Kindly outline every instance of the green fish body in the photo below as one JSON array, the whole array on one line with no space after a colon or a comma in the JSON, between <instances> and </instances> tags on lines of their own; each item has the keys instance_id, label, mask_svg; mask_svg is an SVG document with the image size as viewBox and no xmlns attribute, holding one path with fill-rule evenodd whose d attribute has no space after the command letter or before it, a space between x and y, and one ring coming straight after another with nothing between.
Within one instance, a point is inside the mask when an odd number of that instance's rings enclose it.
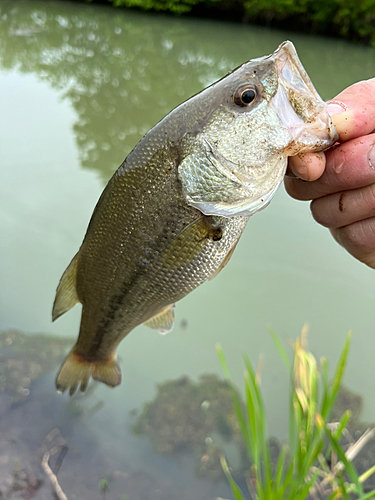
<instances>
[{"instance_id":1,"label":"green fish body","mask_svg":"<svg viewBox=\"0 0 375 500\"><path fill-rule=\"evenodd\" d=\"M337 137L324 103L317 94L301 64L291 42L285 42L270 56L250 61L179 106L154 127L135 147L109 181L94 211L82 245L60 280L53 309L54 320L79 302L83 305L79 338L57 376L56 384L59 391L85 389L90 377L114 387L121 382L121 374L116 359L117 346L126 335L142 322L164 334L173 328L174 304L205 281L216 276L229 260L250 216L267 205L279 186L285 173L288 156L304 152L320 151L332 145Z\"/></svg>"}]
</instances>

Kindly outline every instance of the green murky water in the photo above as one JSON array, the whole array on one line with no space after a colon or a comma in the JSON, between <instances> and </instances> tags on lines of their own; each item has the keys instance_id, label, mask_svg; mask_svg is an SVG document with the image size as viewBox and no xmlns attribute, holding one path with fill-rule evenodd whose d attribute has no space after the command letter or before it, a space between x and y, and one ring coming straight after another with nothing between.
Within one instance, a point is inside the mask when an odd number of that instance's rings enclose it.
<instances>
[{"instance_id":1,"label":"green murky water","mask_svg":"<svg viewBox=\"0 0 375 500\"><path fill-rule=\"evenodd\" d=\"M30 335L36 332L49 333L60 340L77 335L80 315L79 306L52 325L50 318L54 292L60 276L81 243L91 212L107 180L140 138L172 108L247 59L271 53L287 37L295 43L301 59L322 97L328 99L353 82L375 76L375 50L327 38L317 38L250 26L191 19L179 19L71 3L1 1L0 8L0 151L1 171L0 194L0 330L16 329ZM267 402L271 435L285 435L287 379L266 328L271 325L284 339L296 336L304 322L310 323L310 344L317 355L326 355L333 364L349 328L353 330L353 340L346 380L348 387L365 397L364 419L375 420L375 325L374 321L375 273L354 260L333 242L328 232L313 221L307 204L292 201L281 188L271 206L251 219L228 268L213 281L205 284L177 305L175 331L164 337L145 327L139 327L120 345L123 384L114 390L97 386L88 396L73 403L55 393L53 382L56 369L43 371L34 380L30 358L23 390L28 397L15 403L10 392L1 392L0 449L4 450L3 477L9 476L16 461L35 457L34 475L38 476L41 445L46 435L57 427L69 446L58 476L70 499L100 498L138 500L203 499L229 495L225 483L197 477L191 453L170 457L156 453L147 438L134 435L130 428L135 419L128 413L154 397L156 384L186 375L195 380L204 373L221 373L214 348L216 341L222 344L236 380L242 382L242 353L247 352L254 364L261 353L265 355L263 384ZM16 355L6 338L1 361ZM35 498L51 498L46 484L35 492ZM110 490L101 492L98 482L108 477ZM10 435L17 446L8 450ZM22 362L28 364L28 346Z\"/></svg>"}]
</instances>

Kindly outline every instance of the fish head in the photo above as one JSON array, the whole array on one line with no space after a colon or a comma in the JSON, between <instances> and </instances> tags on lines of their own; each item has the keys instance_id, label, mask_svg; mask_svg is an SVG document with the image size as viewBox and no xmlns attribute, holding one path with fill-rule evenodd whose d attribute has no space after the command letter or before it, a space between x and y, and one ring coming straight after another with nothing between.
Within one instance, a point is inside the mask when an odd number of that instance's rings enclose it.
<instances>
[{"instance_id":1,"label":"fish head","mask_svg":"<svg viewBox=\"0 0 375 500\"><path fill-rule=\"evenodd\" d=\"M179 174L187 202L207 215L238 216L249 216L265 207L270 201L283 179L287 165L287 157L301 153L322 151L333 145L339 139L325 104L317 92L302 65L292 43L288 41L281 44L273 54L247 62L197 96L201 106L207 105L210 109L204 124L194 138L194 145L180 166Z\"/></svg>"}]
</instances>

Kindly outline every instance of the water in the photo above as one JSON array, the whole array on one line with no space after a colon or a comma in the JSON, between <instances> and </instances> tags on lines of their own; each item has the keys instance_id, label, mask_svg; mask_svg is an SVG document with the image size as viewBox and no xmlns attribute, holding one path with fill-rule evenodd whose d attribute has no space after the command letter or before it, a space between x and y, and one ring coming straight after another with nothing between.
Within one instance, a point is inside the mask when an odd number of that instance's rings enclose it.
<instances>
[{"instance_id":1,"label":"water","mask_svg":"<svg viewBox=\"0 0 375 500\"><path fill-rule=\"evenodd\" d=\"M92 210L107 180L144 133L175 106L247 59L271 53L281 41L291 38L306 69L323 98L328 99L353 82L375 76L375 50L336 40L213 21L174 18L71 3L2 1L0 8L0 125L1 158L0 217L1 250L0 329L17 329L27 334L49 333L58 338L74 337L78 331L80 310L78 306L52 325L50 317L55 288L62 273L80 245ZM265 356L263 381L271 435L285 436L287 417L287 378L267 330L270 325L285 339L295 337L305 321L310 324L310 345L317 356L325 355L335 364L348 329L353 329L353 340L345 384L365 398L363 420L374 420L375 410L375 343L373 309L375 297L374 272L353 259L333 241L328 232L313 221L307 203L295 202L281 188L271 205L251 220L228 267L213 281L202 286L177 305L175 331L164 337L145 327L139 327L120 345L123 384L114 390L97 386L90 395L73 403L55 393L53 381L57 368L49 369L29 385L30 395L12 406L9 392L1 397L0 449L6 450L2 465L5 481L17 460L41 476L39 466L43 439L56 427L69 446L58 477L69 498L119 498L128 493L128 500L208 498L229 495L225 483L196 477L193 455L181 454L173 458L155 453L147 437L135 436L130 428L135 418L128 413L154 397L156 384L185 374L195 380L203 373L221 373L214 348L216 341L222 344L235 379L241 385L243 352L248 353L255 364L260 354ZM37 491L35 498L51 498L47 483ZM110 490L101 493L98 482L108 477Z\"/></svg>"}]
</instances>

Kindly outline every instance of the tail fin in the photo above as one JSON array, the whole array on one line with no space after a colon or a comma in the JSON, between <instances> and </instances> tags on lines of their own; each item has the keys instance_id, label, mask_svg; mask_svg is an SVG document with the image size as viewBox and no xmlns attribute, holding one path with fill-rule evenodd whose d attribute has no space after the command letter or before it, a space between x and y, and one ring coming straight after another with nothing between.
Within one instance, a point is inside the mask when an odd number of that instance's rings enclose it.
<instances>
[{"instance_id":1,"label":"tail fin","mask_svg":"<svg viewBox=\"0 0 375 500\"><path fill-rule=\"evenodd\" d=\"M91 376L94 379L102 382L111 387L119 385L121 381L121 371L116 360L116 356L106 361L88 361L76 352L74 347L63 364L56 378L56 386L57 390L63 393L69 388L69 393L72 397L80 384L80 391L84 392Z\"/></svg>"}]
</instances>

